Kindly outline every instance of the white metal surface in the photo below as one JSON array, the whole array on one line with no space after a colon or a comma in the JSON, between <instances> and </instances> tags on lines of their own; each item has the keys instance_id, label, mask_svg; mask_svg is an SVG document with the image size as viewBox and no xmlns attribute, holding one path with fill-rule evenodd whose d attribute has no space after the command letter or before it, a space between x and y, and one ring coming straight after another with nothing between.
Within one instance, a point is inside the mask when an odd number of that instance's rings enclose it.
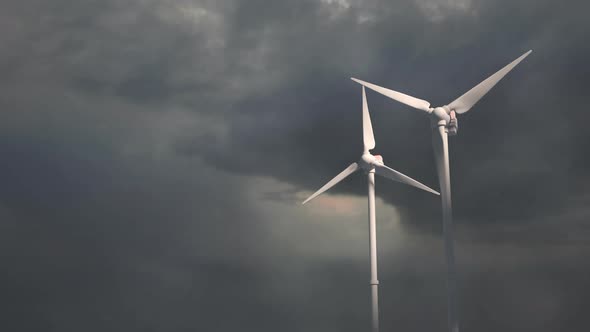
<instances>
[{"instance_id":1,"label":"white metal surface","mask_svg":"<svg viewBox=\"0 0 590 332\"><path fill-rule=\"evenodd\" d=\"M338 183L348 176L353 173L359 169L359 167L357 163L353 163L350 165L344 170L327 183L322 187L303 202L302 204L304 204L316 197L318 196Z\"/></svg>"},{"instance_id":2,"label":"white metal surface","mask_svg":"<svg viewBox=\"0 0 590 332\"><path fill-rule=\"evenodd\" d=\"M448 301L448 317L449 331L455 332L459 332L459 327L457 311L455 259L454 251L453 228L451 196L450 174L448 148L448 137L444 125L433 128L433 147L435 154L435 158L440 186L442 209L443 233L445 252L445 256L447 264L447 279Z\"/></svg>"},{"instance_id":3,"label":"white metal surface","mask_svg":"<svg viewBox=\"0 0 590 332\"><path fill-rule=\"evenodd\" d=\"M363 117L363 135L364 151L365 153L375 148L375 142L373 130L367 103L366 95L364 86L362 87Z\"/></svg>"},{"instance_id":4,"label":"white metal surface","mask_svg":"<svg viewBox=\"0 0 590 332\"><path fill-rule=\"evenodd\" d=\"M372 332L379 332L379 321L378 298L378 288L377 257L376 219L375 208L375 170L373 169L367 172L368 184L368 205L370 252L370 279L371 297L372 319Z\"/></svg>"},{"instance_id":5,"label":"white metal surface","mask_svg":"<svg viewBox=\"0 0 590 332\"><path fill-rule=\"evenodd\" d=\"M406 94L385 88L354 78L350 78L354 81L364 86L391 98L412 107L429 112L430 107L430 103L424 100L410 96Z\"/></svg>"}]
</instances>

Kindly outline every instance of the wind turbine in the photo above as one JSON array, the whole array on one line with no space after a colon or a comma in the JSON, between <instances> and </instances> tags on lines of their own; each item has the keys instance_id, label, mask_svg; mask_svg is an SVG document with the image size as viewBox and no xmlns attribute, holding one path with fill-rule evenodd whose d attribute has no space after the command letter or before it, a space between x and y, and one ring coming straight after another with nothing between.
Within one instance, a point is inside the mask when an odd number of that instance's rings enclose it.
<instances>
[{"instance_id":1,"label":"wind turbine","mask_svg":"<svg viewBox=\"0 0 590 332\"><path fill-rule=\"evenodd\" d=\"M468 111L499 81L519 63L533 51L529 51L507 65L449 104L441 107L430 108L430 102L388 89L354 78L352 80L362 85L397 101L422 111L431 116L433 145L439 181L442 195L443 228L446 260L447 264L448 311L449 331L458 332L459 328L456 306L454 247L453 238L451 200L450 175L448 149L448 135L456 135L458 127L456 114L462 114Z\"/></svg>"},{"instance_id":2,"label":"wind turbine","mask_svg":"<svg viewBox=\"0 0 590 332\"><path fill-rule=\"evenodd\" d=\"M370 242L370 258L371 278L370 282L371 290L372 314L372 326L373 332L378 332L379 328L378 315L378 287L376 245L376 226L375 203L375 182L374 177L375 173L386 178L413 186L426 191L439 195L439 193L417 181L384 165L381 155L372 155L369 151L375 148L375 141L366 99L365 88L362 88L363 108L363 136L364 150L360 160L352 164L309 197L301 204L304 204L321 194L341 181L357 170L364 170L368 177L369 228Z\"/></svg>"}]
</instances>

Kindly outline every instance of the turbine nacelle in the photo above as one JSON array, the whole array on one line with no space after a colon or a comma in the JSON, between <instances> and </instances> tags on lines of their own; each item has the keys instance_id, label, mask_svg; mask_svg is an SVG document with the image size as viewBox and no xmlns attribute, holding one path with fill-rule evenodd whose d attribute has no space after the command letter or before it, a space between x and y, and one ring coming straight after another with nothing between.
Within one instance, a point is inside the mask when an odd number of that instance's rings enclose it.
<instances>
[{"instance_id":1,"label":"turbine nacelle","mask_svg":"<svg viewBox=\"0 0 590 332\"><path fill-rule=\"evenodd\" d=\"M362 156L358 163L359 167L366 171L370 171L371 170L377 165L382 166L380 165L384 165L382 156L380 155L372 155L371 153L367 152L362 155Z\"/></svg>"},{"instance_id":2,"label":"turbine nacelle","mask_svg":"<svg viewBox=\"0 0 590 332\"><path fill-rule=\"evenodd\" d=\"M458 128L458 120L456 116L456 114L454 110L451 110L449 116L450 114L450 119L446 127L447 134L450 136L453 136L457 134Z\"/></svg>"},{"instance_id":3,"label":"turbine nacelle","mask_svg":"<svg viewBox=\"0 0 590 332\"><path fill-rule=\"evenodd\" d=\"M433 127L444 126L447 133L451 136L456 135L458 130L458 122L455 110L450 108L447 104L445 106L433 108L429 108L429 112L432 116Z\"/></svg>"}]
</instances>

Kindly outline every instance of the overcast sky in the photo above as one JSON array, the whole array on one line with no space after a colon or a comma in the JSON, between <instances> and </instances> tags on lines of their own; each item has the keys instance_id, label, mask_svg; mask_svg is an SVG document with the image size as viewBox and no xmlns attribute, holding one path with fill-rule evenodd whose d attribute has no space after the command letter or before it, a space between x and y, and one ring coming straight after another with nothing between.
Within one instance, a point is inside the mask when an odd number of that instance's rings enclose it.
<instances>
[{"instance_id":1,"label":"overcast sky","mask_svg":"<svg viewBox=\"0 0 590 332\"><path fill-rule=\"evenodd\" d=\"M531 48L533 52L469 112L459 118L459 135L450 138L451 176L455 219L460 321L463 331L590 331L590 217L590 137L587 101L590 73L587 7L582 1L515 0L283 0L157 0L103 1L31 0L0 3L0 331L137 331L270 332L361 331L370 328L368 237L365 177L358 173L304 207L300 202L361 155L361 88L349 79L352 75L443 106ZM383 331L446 331L446 286L439 198L414 188L377 179L377 207L381 324ZM438 190L427 117L369 90L367 96L377 143L375 151L390 166Z\"/></svg>"}]
</instances>

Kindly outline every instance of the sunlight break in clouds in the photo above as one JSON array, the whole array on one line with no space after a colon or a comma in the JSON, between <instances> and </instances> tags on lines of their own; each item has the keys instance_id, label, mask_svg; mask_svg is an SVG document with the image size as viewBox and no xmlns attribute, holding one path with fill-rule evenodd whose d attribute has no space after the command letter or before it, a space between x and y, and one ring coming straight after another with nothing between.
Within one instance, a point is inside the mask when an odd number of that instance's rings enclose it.
<instances>
[{"instance_id":1,"label":"sunlight break in clouds","mask_svg":"<svg viewBox=\"0 0 590 332\"><path fill-rule=\"evenodd\" d=\"M300 203L313 192L301 191L294 185L265 176L255 177L244 177L248 190L245 194L244 200L260 214L260 226L265 228L273 240L286 250L308 258L336 258L366 260L368 240L368 227L367 218L368 208L366 195L335 194L327 192L304 205ZM377 226L379 233L381 255L387 256L394 253L406 244L407 235L400 221L400 215L396 207L386 203L381 198L376 197Z\"/></svg>"}]
</instances>

